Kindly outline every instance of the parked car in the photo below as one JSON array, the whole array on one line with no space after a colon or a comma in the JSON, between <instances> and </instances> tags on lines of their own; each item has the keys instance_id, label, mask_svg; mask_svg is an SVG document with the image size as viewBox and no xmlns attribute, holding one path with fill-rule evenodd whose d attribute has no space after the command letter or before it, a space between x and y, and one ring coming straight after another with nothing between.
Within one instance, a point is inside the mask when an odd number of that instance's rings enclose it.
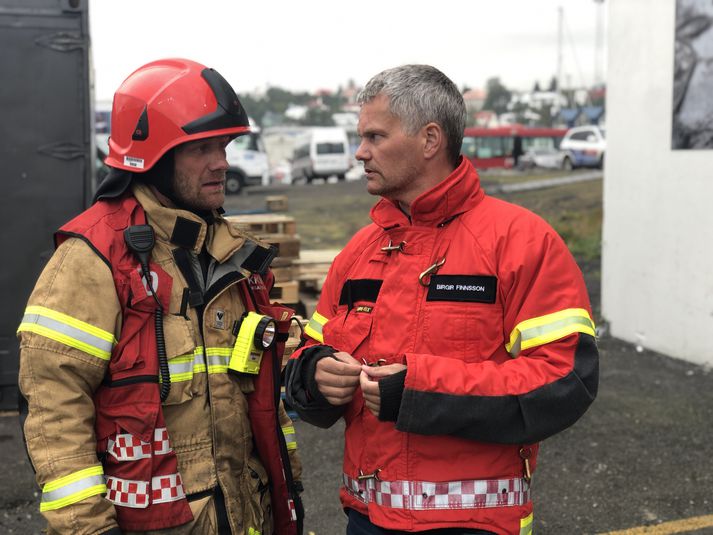
<instances>
[{"instance_id":1,"label":"parked car","mask_svg":"<svg viewBox=\"0 0 713 535\"><path fill-rule=\"evenodd\" d=\"M518 168L523 169L531 169L537 167L551 169L561 169L563 166L563 162L567 154L554 148L534 148L526 150L524 154L519 157L518 164Z\"/></svg>"},{"instance_id":2,"label":"parked car","mask_svg":"<svg viewBox=\"0 0 713 535\"><path fill-rule=\"evenodd\" d=\"M579 167L595 167L602 168L604 164L605 148L606 148L605 129L592 125L576 127L569 129L560 143L560 150L566 153L562 166L564 169L571 169Z\"/></svg>"},{"instance_id":3,"label":"parked car","mask_svg":"<svg viewBox=\"0 0 713 535\"><path fill-rule=\"evenodd\" d=\"M261 136L259 127L255 126L251 120L251 132L237 137L226 146L226 156L229 166L226 175L225 191L229 194L239 193L243 187L251 185L269 185L269 168L268 159Z\"/></svg>"},{"instance_id":4,"label":"parked car","mask_svg":"<svg viewBox=\"0 0 713 535\"><path fill-rule=\"evenodd\" d=\"M327 178L335 174L339 180L344 180L347 172L352 166L348 137L345 130L340 127L320 127L312 128L302 136L295 145L292 161L292 180L303 179L307 182L311 182L315 178Z\"/></svg>"}]
</instances>

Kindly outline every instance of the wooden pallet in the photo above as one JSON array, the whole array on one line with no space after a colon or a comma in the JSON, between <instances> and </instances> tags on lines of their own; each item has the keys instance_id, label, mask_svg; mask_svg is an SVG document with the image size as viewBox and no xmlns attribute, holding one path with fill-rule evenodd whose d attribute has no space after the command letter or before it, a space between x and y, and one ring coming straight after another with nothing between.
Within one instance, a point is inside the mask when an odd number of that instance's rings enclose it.
<instances>
[{"instance_id":1,"label":"wooden pallet","mask_svg":"<svg viewBox=\"0 0 713 535\"><path fill-rule=\"evenodd\" d=\"M272 234L291 235L296 235L296 223L293 217L284 214L268 213L263 214L243 214L226 216L227 220L235 224L241 229L246 231L262 239Z\"/></svg>"},{"instance_id":2,"label":"wooden pallet","mask_svg":"<svg viewBox=\"0 0 713 535\"><path fill-rule=\"evenodd\" d=\"M295 304L299 302L299 283L295 280L290 281L280 282L275 283L269 294L270 300L275 300L285 304Z\"/></svg>"},{"instance_id":3,"label":"wooden pallet","mask_svg":"<svg viewBox=\"0 0 713 535\"><path fill-rule=\"evenodd\" d=\"M333 250L306 250L300 251L300 258L294 261L294 265L296 269L295 279L299 281L300 289L307 291L321 292L323 284L331 264L339 252L338 248Z\"/></svg>"}]
</instances>

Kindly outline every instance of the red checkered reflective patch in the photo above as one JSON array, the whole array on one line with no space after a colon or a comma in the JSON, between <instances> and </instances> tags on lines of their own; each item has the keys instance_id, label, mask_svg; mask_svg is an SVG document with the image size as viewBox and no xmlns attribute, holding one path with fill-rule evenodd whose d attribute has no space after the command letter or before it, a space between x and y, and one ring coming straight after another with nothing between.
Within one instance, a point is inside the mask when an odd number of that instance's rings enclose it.
<instances>
[{"instance_id":1,"label":"red checkered reflective patch","mask_svg":"<svg viewBox=\"0 0 713 535\"><path fill-rule=\"evenodd\" d=\"M522 506L530 501L530 485L523 478L492 480L471 480L444 482L406 481L384 481L373 479L361 480L353 479L344 473L343 480L346 490L355 498L365 504L373 502L381 506L401 509L420 510L443 509L473 509L497 507Z\"/></svg>"}]
</instances>

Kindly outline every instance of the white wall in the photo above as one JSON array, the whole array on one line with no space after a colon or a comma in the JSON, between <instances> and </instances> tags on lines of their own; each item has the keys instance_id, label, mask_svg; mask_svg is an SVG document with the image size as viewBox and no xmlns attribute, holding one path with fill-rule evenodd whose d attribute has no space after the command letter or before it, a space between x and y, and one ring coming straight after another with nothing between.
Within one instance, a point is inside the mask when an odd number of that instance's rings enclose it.
<instances>
[{"instance_id":1,"label":"white wall","mask_svg":"<svg viewBox=\"0 0 713 535\"><path fill-rule=\"evenodd\" d=\"M602 314L609 323L612 335L672 356L698 363L713 364L713 150L671 150L675 0L617 0L609 2L609 24L607 100L607 149L604 182L604 214L602 276Z\"/></svg>"}]
</instances>

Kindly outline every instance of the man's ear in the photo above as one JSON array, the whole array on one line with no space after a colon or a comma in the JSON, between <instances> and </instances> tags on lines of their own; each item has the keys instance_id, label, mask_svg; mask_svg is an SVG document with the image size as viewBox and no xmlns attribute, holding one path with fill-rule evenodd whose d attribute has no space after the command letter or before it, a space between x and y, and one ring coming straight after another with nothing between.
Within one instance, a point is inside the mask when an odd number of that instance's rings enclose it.
<instances>
[{"instance_id":1,"label":"man's ear","mask_svg":"<svg viewBox=\"0 0 713 535\"><path fill-rule=\"evenodd\" d=\"M423 127L424 139L423 151L425 159L430 159L437 155L444 145L445 141L442 129L437 123L432 122Z\"/></svg>"}]
</instances>

